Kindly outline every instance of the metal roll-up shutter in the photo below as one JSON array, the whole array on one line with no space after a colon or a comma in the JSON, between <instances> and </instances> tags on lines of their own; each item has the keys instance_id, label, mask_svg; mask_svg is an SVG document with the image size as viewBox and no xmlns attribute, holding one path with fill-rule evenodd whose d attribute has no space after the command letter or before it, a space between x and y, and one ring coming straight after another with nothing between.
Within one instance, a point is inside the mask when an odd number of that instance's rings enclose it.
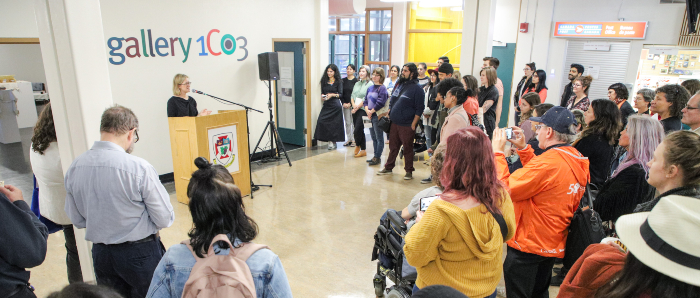
<instances>
[{"instance_id":1,"label":"metal roll-up shutter","mask_svg":"<svg viewBox=\"0 0 700 298\"><path fill-rule=\"evenodd\" d=\"M589 99L607 98L607 88L614 83L625 83L630 50L630 42L609 41L610 51L594 51L584 50L584 44L587 42L599 42L602 40L568 40L567 44L565 68L562 73L564 77L562 87L560 90L564 90L564 86L569 83L568 76L571 64L575 63L583 65L585 69L584 74L588 74L588 67L593 66L597 66L600 70L597 79L593 79L589 92Z\"/></svg>"}]
</instances>

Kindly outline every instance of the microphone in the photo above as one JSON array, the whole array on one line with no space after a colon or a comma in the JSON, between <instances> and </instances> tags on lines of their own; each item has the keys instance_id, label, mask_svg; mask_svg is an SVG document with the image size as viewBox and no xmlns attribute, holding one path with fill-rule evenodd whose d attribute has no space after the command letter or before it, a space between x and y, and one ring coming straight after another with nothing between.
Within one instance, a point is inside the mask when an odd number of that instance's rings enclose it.
<instances>
[{"instance_id":1,"label":"microphone","mask_svg":"<svg viewBox=\"0 0 700 298\"><path fill-rule=\"evenodd\" d=\"M193 92L199 94L206 94L203 92L198 90L192 89L191 88L191 92Z\"/></svg>"}]
</instances>

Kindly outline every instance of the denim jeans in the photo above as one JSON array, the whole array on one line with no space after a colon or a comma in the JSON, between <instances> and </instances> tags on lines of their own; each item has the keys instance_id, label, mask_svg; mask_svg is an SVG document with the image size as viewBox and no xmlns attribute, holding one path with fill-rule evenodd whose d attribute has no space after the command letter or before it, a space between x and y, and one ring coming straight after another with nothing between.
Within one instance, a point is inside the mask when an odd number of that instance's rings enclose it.
<instances>
[{"instance_id":1,"label":"denim jeans","mask_svg":"<svg viewBox=\"0 0 700 298\"><path fill-rule=\"evenodd\" d=\"M372 124L372 128L370 130L370 135L372 139L373 143L374 153L374 157L380 159L383 152L384 146L384 132L377 126L379 120L375 112L372 116L371 120Z\"/></svg>"},{"instance_id":2,"label":"denim jeans","mask_svg":"<svg viewBox=\"0 0 700 298\"><path fill-rule=\"evenodd\" d=\"M425 130L426 144L427 148L431 148L432 144L432 130L433 128L428 124L426 124L425 126L424 124Z\"/></svg>"},{"instance_id":3,"label":"denim jeans","mask_svg":"<svg viewBox=\"0 0 700 298\"><path fill-rule=\"evenodd\" d=\"M93 245L92 253L97 281L98 285L104 285L114 289L125 298L145 297L147 293L155 270L165 252L163 245L157 236L155 241L151 241L139 243L127 243L111 245L101 244L97 243Z\"/></svg>"}]
</instances>

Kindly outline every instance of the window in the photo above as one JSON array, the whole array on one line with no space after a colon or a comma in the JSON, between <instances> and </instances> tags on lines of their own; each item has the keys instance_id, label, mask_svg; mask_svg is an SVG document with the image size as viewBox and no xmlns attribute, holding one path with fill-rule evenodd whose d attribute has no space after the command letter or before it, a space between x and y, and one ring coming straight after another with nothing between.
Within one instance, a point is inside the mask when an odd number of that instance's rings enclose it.
<instances>
[{"instance_id":1,"label":"window","mask_svg":"<svg viewBox=\"0 0 700 298\"><path fill-rule=\"evenodd\" d=\"M364 14L360 14L347 17L331 17L329 21L329 61L337 65L341 72L341 76L345 76L347 65L351 63L358 67L366 64L372 69L378 66L382 66L385 70L389 69L391 58L391 23L392 9L368 9Z\"/></svg>"},{"instance_id":2,"label":"window","mask_svg":"<svg viewBox=\"0 0 700 298\"><path fill-rule=\"evenodd\" d=\"M417 63L424 62L431 68L437 67L437 59L442 56L446 56L450 58L450 62L457 71L460 63L462 36L463 15L462 11L455 11L450 6L438 7L424 7L417 2L412 2L410 5L407 34L408 44L406 55L406 61Z\"/></svg>"}]
</instances>

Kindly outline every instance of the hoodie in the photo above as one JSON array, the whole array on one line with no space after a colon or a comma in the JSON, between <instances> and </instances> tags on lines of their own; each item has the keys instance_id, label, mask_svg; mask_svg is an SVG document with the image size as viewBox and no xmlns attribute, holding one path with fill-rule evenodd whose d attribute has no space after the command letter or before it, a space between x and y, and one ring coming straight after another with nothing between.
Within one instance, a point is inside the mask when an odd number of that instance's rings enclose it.
<instances>
[{"instance_id":1,"label":"hoodie","mask_svg":"<svg viewBox=\"0 0 700 298\"><path fill-rule=\"evenodd\" d=\"M588 159L573 147L566 145L552 146L539 156L535 156L533 149L528 144L524 149L518 151L523 167L510 174L506 160L503 152L495 152L497 173L499 177L509 188L514 207L517 228L514 237L507 242L508 246L520 251L547 257L564 258L566 241L570 223L574 213L578 207L586 185L590 178Z\"/></svg>"},{"instance_id":2,"label":"hoodie","mask_svg":"<svg viewBox=\"0 0 700 298\"><path fill-rule=\"evenodd\" d=\"M508 227L507 239L503 239L498 223L483 204L470 209L464 210L453 204L443 200L434 200L420 221L413 226L405 238L404 253L409 264L416 267L418 275L416 284L420 289L432 285L446 285L456 289L469 297L485 297L493 293L501 278L503 266L502 258L503 252L503 243L514 235L515 225L512 201L505 191L500 209Z\"/></svg>"},{"instance_id":3,"label":"hoodie","mask_svg":"<svg viewBox=\"0 0 700 298\"><path fill-rule=\"evenodd\" d=\"M417 84L418 80L409 80L403 82L394 89L390 99L390 111L389 117L393 124L406 127L411 126L415 116L421 116L425 107L425 94L422 88Z\"/></svg>"}]
</instances>

